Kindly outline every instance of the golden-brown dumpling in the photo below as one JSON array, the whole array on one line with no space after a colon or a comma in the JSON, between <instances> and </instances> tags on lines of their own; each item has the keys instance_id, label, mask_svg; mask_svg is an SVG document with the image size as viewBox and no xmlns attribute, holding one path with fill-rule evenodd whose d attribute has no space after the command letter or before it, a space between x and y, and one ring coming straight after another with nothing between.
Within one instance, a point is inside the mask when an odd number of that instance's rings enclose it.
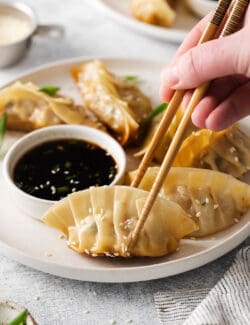
<instances>
[{"instance_id":1,"label":"golden-brown dumpling","mask_svg":"<svg viewBox=\"0 0 250 325\"><path fill-rule=\"evenodd\" d=\"M181 108L182 107L180 107L173 118L171 123L165 134L163 136L155 151L154 156L154 160L160 164L163 160L165 156L167 150L172 140L181 120L183 116L183 112ZM154 118L151 125L148 133L139 150L135 155L135 156L139 157L144 155L146 152L151 142L152 138L156 132L158 128L163 115L163 113L160 114L160 115ZM190 133L196 129L192 123L193 122L190 122L187 128L183 137L187 137Z\"/></svg>"},{"instance_id":2,"label":"golden-brown dumpling","mask_svg":"<svg viewBox=\"0 0 250 325\"><path fill-rule=\"evenodd\" d=\"M65 199L55 204L43 217L43 221L53 227L65 232L64 226L68 221L68 246L79 253L84 253L94 256L100 255L129 257L127 256L161 256L175 251L178 247L180 239L199 228L191 218L178 204L162 198L157 199L145 224L141 232L136 245L131 252L128 252L128 245L132 230L133 230L145 203L148 193L142 190L124 186L106 186L102 187L93 187L89 189L71 194ZM68 216L65 216L65 205L68 201L71 211ZM58 216L59 207L61 207L63 222Z\"/></svg>"},{"instance_id":3,"label":"golden-brown dumpling","mask_svg":"<svg viewBox=\"0 0 250 325\"><path fill-rule=\"evenodd\" d=\"M248 171L250 168L250 137L241 130L237 124L225 130L219 132L215 132L205 129L195 132L187 138L184 141L176 157L173 166L190 167L205 168L224 172L238 178Z\"/></svg>"},{"instance_id":4,"label":"golden-brown dumpling","mask_svg":"<svg viewBox=\"0 0 250 325\"><path fill-rule=\"evenodd\" d=\"M17 82L12 85L1 90L0 91L0 115L4 112L6 112L8 116L8 128L13 130L28 131L47 126L65 123L72 124L82 124L97 128L104 130L104 129L91 112L87 112L83 107L75 105L72 99L58 95L51 96L39 90L37 86L32 83L25 83Z\"/></svg>"},{"instance_id":5,"label":"golden-brown dumpling","mask_svg":"<svg viewBox=\"0 0 250 325\"><path fill-rule=\"evenodd\" d=\"M143 22L150 24L162 26L166 27L170 27L173 23L175 19L176 15L175 11L172 9L166 0L130 0L131 14L137 19Z\"/></svg>"},{"instance_id":6,"label":"golden-brown dumpling","mask_svg":"<svg viewBox=\"0 0 250 325\"><path fill-rule=\"evenodd\" d=\"M186 211L199 226L199 229L190 235L196 237L200 237L215 233L224 229L238 222L240 217L250 208L250 186L238 180L231 176L224 173L195 168L186 168L172 167L165 181L161 191L161 196L177 203ZM150 167L147 171L139 187L148 191L150 190L159 170L159 167ZM132 171L129 175L128 183L132 181L136 173Z\"/></svg>"},{"instance_id":7,"label":"golden-brown dumpling","mask_svg":"<svg viewBox=\"0 0 250 325\"><path fill-rule=\"evenodd\" d=\"M143 118L152 110L150 101L139 89L135 84L117 79L114 75L109 72L104 64L100 61L96 60L81 65L73 69L72 73L77 83L84 100L85 105L109 128L115 133L122 144L126 144L129 140L137 138L139 124Z\"/></svg>"}]
</instances>

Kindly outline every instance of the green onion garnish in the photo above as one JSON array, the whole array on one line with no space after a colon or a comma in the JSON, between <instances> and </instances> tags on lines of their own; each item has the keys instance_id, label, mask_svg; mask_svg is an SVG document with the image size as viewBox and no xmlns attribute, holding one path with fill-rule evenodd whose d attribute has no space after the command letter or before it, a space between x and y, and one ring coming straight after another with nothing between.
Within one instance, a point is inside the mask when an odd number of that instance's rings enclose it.
<instances>
[{"instance_id":1,"label":"green onion garnish","mask_svg":"<svg viewBox=\"0 0 250 325\"><path fill-rule=\"evenodd\" d=\"M7 126L7 122L8 118L7 117L7 113L4 113L0 120L0 149L3 143L4 139L4 137L6 132Z\"/></svg>"},{"instance_id":2,"label":"green onion garnish","mask_svg":"<svg viewBox=\"0 0 250 325\"><path fill-rule=\"evenodd\" d=\"M48 86L45 86L39 89L42 92L46 93L48 95L52 96L56 94L60 89L61 88L54 86L50 85L46 85Z\"/></svg>"},{"instance_id":3,"label":"green onion garnish","mask_svg":"<svg viewBox=\"0 0 250 325\"><path fill-rule=\"evenodd\" d=\"M67 191L69 191L69 187L67 186L62 186L60 187L59 187L55 190L59 193L69 192Z\"/></svg>"},{"instance_id":4,"label":"green onion garnish","mask_svg":"<svg viewBox=\"0 0 250 325\"><path fill-rule=\"evenodd\" d=\"M140 124L137 141L138 145L143 140L147 132L151 122L155 117L161 113L167 108L168 104L167 103L163 103L159 105L145 118L144 119Z\"/></svg>"},{"instance_id":5,"label":"green onion garnish","mask_svg":"<svg viewBox=\"0 0 250 325\"><path fill-rule=\"evenodd\" d=\"M20 314L18 314L16 318L9 322L7 325L24 325L26 324L26 320L28 313L27 309L23 310Z\"/></svg>"},{"instance_id":6,"label":"green onion garnish","mask_svg":"<svg viewBox=\"0 0 250 325\"><path fill-rule=\"evenodd\" d=\"M69 168L71 168L72 164L70 161L66 161L64 165L64 167L68 169Z\"/></svg>"},{"instance_id":7,"label":"green onion garnish","mask_svg":"<svg viewBox=\"0 0 250 325\"><path fill-rule=\"evenodd\" d=\"M138 76L130 75L127 76L126 77L125 75L124 80L130 81L134 81L134 82L138 81L139 77L138 79Z\"/></svg>"},{"instance_id":8,"label":"green onion garnish","mask_svg":"<svg viewBox=\"0 0 250 325\"><path fill-rule=\"evenodd\" d=\"M151 120L161 113L167 108L168 104L167 103L163 103L159 105L143 120L143 124L145 122L147 122Z\"/></svg>"}]
</instances>

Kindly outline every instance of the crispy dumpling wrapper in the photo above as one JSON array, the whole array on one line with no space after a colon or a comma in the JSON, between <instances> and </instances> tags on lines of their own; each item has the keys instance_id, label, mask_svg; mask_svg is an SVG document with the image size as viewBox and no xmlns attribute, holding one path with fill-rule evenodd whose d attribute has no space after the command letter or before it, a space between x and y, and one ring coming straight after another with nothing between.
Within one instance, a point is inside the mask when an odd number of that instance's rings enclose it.
<instances>
[{"instance_id":1,"label":"crispy dumpling wrapper","mask_svg":"<svg viewBox=\"0 0 250 325\"><path fill-rule=\"evenodd\" d=\"M170 27L173 23L176 17L176 13L166 0L130 0L130 6L132 15L137 19L145 23L150 24L157 25L165 27Z\"/></svg>"},{"instance_id":2,"label":"crispy dumpling wrapper","mask_svg":"<svg viewBox=\"0 0 250 325\"><path fill-rule=\"evenodd\" d=\"M174 161L173 166L205 168L220 171L231 175L237 178L241 177L244 174L250 169L250 137L239 128L238 124L236 124L227 129L219 132L215 132L205 129L195 132L185 139Z\"/></svg>"},{"instance_id":3,"label":"crispy dumpling wrapper","mask_svg":"<svg viewBox=\"0 0 250 325\"><path fill-rule=\"evenodd\" d=\"M130 187L122 186L106 186L102 187L93 187L89 189L71 194L65 199L57 203L44 215L43 220L45 223L64 232L68 237L68 246L79 253L83 253L94 256L104 255L113 257L118 256L126 257L133 256L162 256L175 251L178 248L180 239L198 229L197 225L192 219L178 204L162 198L157 199L145 224L141 232L136 245L131 252L128 252L128 245L132 230L133 230L147 198L148 192ZM69 206L71 211L67 210Z\"/></svg>"},{"instance_id":4,"label":"crispy dumpling wrapper","mask_svg":"<svg viewBox=\"0 0 250 325\"><path fill-rule=\"evenodd\" d=\"M8 128L13 130L28 131L47 126L66 123L71 124L82 124L105 130L93 115L91 112L87 112L83 107L75 105L72 99L59 95L51 96L39 90L37 86L32 83L25 83L17 82L10 86L3 88L0 92L0 115L4 112L6 112L8 116Z\"/></svg>"},{"instance_id":5,"label":"crispy dumpling wrapper","mask_svg":"<svg viewBox=\"0 0 250 325\"><path fill-rule=\"evenodd\" d=\"M181 120L183 116L183 112L181 108L182 107L180 107L173 118L169 127L166 132L163 136L155 151L154 156L154 160L160 164L163 160L165 156L167 150L173 138ZM163 113L160 114L160 115L154 118L151 124L149 131L144 140L139 150L135 155L137 157L143 156L146 152L151 142L152 138L156 132L158 128L163 115ZM184 138L191 134L196 128L192 123L191 120L187 128L183 137Z\"/></svg>"},{"instance_id":6,"label":"crispy dumpling wrapper","mask_svg":"<svg viewBox=\"0 0 250 325\"><path fill-rule=\"evenodd\" d=\"M119 141L123 144L136 139L140 122L152 109L149 99L140 91L138 87L130 82L123 81L118 79L108 71L105 65L100 61L97 60L86 63L74 68L72 71L73 76L76 81L83 98L85 104L98 118L104 124L115 133Z\"/></svg>"},{"instance_id":7,"label":"crispy dumpling wrapper","mask_svg":"<svg viewBox=\"0 0 250 325\"><path fill-rule=\"evenodd\" d=\"M193 237L201 237L213 234L225 229L238 222L240 218L250 207L250 186L240 181L229 175L219 172L195 168L186 168L172 167L165 181L160 194L163 197L179 204L192 218L199 225L199 230L194 231L191 235ZM159 167L149 167L139 187L149 192L159 171ZM127 182L129 185L135 176L135 171L128 174Z\"/></svg>"}]
</instances>

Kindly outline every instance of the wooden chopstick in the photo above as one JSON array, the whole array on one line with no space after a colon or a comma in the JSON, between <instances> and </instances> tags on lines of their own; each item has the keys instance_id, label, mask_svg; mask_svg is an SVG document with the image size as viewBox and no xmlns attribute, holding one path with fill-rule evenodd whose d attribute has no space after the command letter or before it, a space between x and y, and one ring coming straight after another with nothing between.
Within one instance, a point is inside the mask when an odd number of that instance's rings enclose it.
<instances>
[{"instance_id":1,"label":"wooden chopstick","mask_svg":"<svg viewBox=\"0 0 250 325\"><path fill-rule=\"evenodd\" d=\"M192 114L195 107L204 95L210 83L211 82L207 82L202 85L195 90L190 102L178 127L174 137L170 145L154 183L144 206L141 215L140 215L135 228L131 236L128 248L130 251L134 246L138 238L140 232L151 210L157 196L166 178L176 154L178 151L181 144L182 138ZM250 0L237 0L234 5L225 25L219 37L224 37L236 31L242 19Z\"/></svg>"},{"instance_id":2,"label":"wooden chopstick","mask_svg":"<svg viewBox=\"0 0 250 325\"><path fill-rule=\"evenodd\" d=\"M153 157L155 151L162 138L162 136L166 131L170 124L175 114L183 99L186 90L177 90L174 94L162 118L158 128L152 139L148 148L140 164L134 179L130 186L134 187L138 187ZM215 11L212 16L201 37L198 44L201 44L205 42L214 38L223 20L232 1L233 0L220 0Z\"/></svg>"}]
</instances>

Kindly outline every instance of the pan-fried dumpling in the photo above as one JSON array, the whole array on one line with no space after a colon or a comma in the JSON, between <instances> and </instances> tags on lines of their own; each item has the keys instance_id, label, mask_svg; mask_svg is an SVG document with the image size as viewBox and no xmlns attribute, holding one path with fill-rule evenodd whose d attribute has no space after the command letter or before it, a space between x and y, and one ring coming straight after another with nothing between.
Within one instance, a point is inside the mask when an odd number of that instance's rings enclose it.
<instances>
[{"instance_id":1,"label":"pan-fried dumpling","mask_svg":"<svg viewBox=\"0 0 250 325\"><path fill-rule=\"evenodd\" d=\"M201 237L215 233L225 229L235 223L239 222L240 217L250 208L250 186L240 181L229 175L223 173L201 169L172 167L165 181L161 191L161 196L177 203L187 212L198 225L199 229L190 235L194 237ZM148 191L150 190L159 170L159 167L153 167L148 169L139 187ZM136 172L131 172L129 176L128 182L132 182Z\"/></svg>"},{"instance_id":2,"label":"pan-fried dumpling","mask_svg":"<svg viewBox=\"0 0 250 325\"><path fill-rule=\"evenodd\" d=\"M83 253L94 256L104 255L109 256L120 256L124 257L133 256L161 256L175 251L178 247L180 239L198 229L197 225L191 218L178 204L162 198L157 199L145 224L141 232L136 245L131 252L128 252L128 245L132 230L133 230L145 203L148 193L142 190L124 186L105 186L103 187L93 187L89 189L71 194L65 199L55 204L55 206L49 209L43 218L45 223L62 231L68 235L68 246L79 253ZM66 204L71 211L66 212ZM59 209L62 212L60 220L59 213ZM65 227L68 223L68 228L65 232Z\"/></svg>"},{"instance_id":3,"label":"pan-fried dumpling","mask_svg":"<svg viewBox=\"0 0 250 325\"><path fill-rule=\"evenodd\" d=\"M130 82L117 79L114 75L110 73L102 62L98 61L93 61L88 63L80 65L72 70L72 73L77 83L84 100L85 105L109 128L115 133L122 144L126 144L129 140L137 138L139 124L144 117L152 110L150 101L139 89L136 85Z\"/></svg>"},{"instance_id":4,"label":"pan-fried dumpling","mask_svg":"<svg viewBox=\"0 0 250 325\"><path fill-rule=\"evenodd\" d=\"M105 129L93 114L82 107L75 105L73 100L59 95L55 95L51 96L39 90L37 86L31 83L25 83L17 82L12 85L1 90L0 91L0 115L4 112L6 112L8 116L8 128L13 130L28 131L47 126L65 123L72 124L82 124L104 130Z\"/></svg>"},{"instance_id":5,"label":"pan-fried dumpling","mask_svg":"<svg viewBox=\"0 0 250 325\"><path fill-rule=\"evenodd\" d=\"M167 150L172 140L180 122L183 116L183 112L181 108L182 107L180 107L173 118L171 123L165 134L163 136L155 151L154 156L154 160L160 164L163 160L165 156ZM146 152L151 142L152 138L156 132L158 128L163 115L163 113L161 113L161 114L154 118L149 130L149 131L139 150L135 155L137 157L143 156ZM183 137L185 138L186 137L191 134L192 131L196 130L195 126L190 122L187 128Z\"/></svg>"},{"instance_id":6,"label":"pan-fried dumpling","mask_svg":"<svg viewBox=\"0 0 250 325\"><path fill-rule=\"evenodd\" d=\"M167 1L168 0L130 0L131 14L137 19L145 23L162 26L166 27L170 27L173 23L175 19L176 15L175 11L171 8Z\"/></svg>"},{"instance_id":7,"label":"pan-fried dumpling","mask_svg":"<svg viewBox=\"0 0 250 325\"><path fill-rule=\"evenodd\" d=\"M181 167L190 167L205 168L224 172L238 178L248 171L250 168L250 137L241 130L237 124L225 130L219 132L215 132L205 129L195 132L186 139L184 141L177 155L173 165Z\"/></svg>"},{"instance_id":8,"label":"pan-fried dumpling","mask_svg":"<svg viewBox=\"0 0 250 325\"><path fill-rule=\"evenodd\" d=\"M73 216L73 214L70 207L69 201L65 198L60 201L62 203L59 205L55 205L51 208L49 210L44 218L44 222L50 226L58 229L64 233L64 234L68 235L68 229L69 227L74 225L75 223Z\"/></svg>"}]
</instances>

